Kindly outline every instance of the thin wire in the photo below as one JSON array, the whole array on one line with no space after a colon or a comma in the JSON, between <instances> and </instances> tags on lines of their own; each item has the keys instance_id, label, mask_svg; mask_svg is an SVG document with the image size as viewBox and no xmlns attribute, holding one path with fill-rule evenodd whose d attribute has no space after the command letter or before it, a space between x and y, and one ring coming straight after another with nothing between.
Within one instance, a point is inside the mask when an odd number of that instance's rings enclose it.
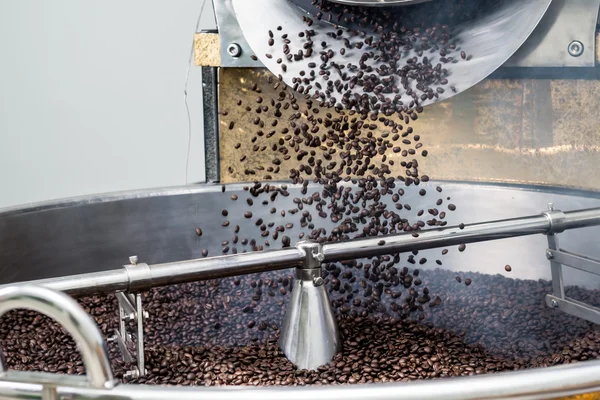
<instances>
[{"instance_id":1,"label":"thin wire","mask_svg":"<svg viewBox=\"0 0 600 400\"><path fill-rule=\"evenodd\" d=\"M187 114L188 122L188 141L186 161L185 174L185 184L188 185L188 174L190 157L192 134L192 128L191 117L188 102L188 91L187 93L190 72L193 60L194 54L194 39L192 39L192 42L187 68L184 89L184 100ZM197 21L194 33L198 32L201 19L205 8L206 0L203 0L200 11Z\"/></svg>"}]
</instances>

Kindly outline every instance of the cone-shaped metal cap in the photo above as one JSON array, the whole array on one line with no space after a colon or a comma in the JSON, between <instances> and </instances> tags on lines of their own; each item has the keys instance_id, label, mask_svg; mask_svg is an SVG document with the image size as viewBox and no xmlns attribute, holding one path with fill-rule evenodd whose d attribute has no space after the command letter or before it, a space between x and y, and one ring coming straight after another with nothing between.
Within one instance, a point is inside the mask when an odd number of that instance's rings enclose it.
<instances>
[{"instance_id":1,"label":"cone-shaped metal cap","mask_svg":"<svg viewBox=\"0 0 600 400\"><path fill-rule=\"evenodd\" d=\"M296 269L296 275L291 296L280 333L279 346L288 359L300 369L314 369L330 362L341 347L341 342L337 323L321 277L321 267L305 269L301 267ZM306 247L307 253L312 253L311 249ZM312 264L308 261L304 266Z\"/></svg>"}]
</instances>

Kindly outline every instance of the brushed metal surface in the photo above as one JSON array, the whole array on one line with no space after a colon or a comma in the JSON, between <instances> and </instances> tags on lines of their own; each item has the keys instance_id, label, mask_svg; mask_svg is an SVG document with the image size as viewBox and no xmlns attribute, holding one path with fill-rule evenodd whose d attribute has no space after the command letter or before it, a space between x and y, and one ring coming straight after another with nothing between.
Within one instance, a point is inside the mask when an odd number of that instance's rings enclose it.
<instances>
[{"instance_id":1,"label":"brushed metal surface","mask_svg":"<svg viewBox=\"0 0 600 400\"><path fill-rule=\"evenodd\" d=\"M252 50L248 44L235 17L231 0L213 0L213 5L215 14L215 18L218 27L220 44L220 66L225 67L261 67L263 63L251 59L249 55L253 54ZM226 51L229 44L236 44L240 46L241 54L237 57L233 57Z\"/></svg>"},{"instance_id":2,"label":"brushed metal surface","mask_svg":"<svg viewBox=\"0 0 600 400\"><path fill-rule=\"evenodd\" d=\"M524 44L503 66L508 67L593 67L596 63L596 30L600 0L554 0L546 13L535 30ZM584 47L582 55L575 57L569 54L568 48L570 43L575 40L580 41Z\"/></svg>"},{"instance_id":3,"label":"brushed metal surface","mask_svg":"<svg viewBox=\"0 0 600 400\"><path fill-rule=\"evenodd\" d=\"M242 236L258 237L258 227L241 215L249 209L244 200L249 196L241 184L232 184L222 194L220 185L200 185L191 187L159 189L86 197L0 210L0 284L115 269L127 263L129 255L138 254L141 263L155 264L201 258L203 248L209 249L209 255L220 255L222 240L231 240L234 224L240 224ZM518 217L536 214L545 209L550 202L563 211L600 207L599 193L512 185L505 186L447 182L442 184L443 195L451 198L458 208L446 217L449 225ZM522 266L505 276L523 279L550 279L550 268L545 257L546 239L541 235L531 237L504 239L490 243L472 244L463 254L452 249L444 259L444 269L496 273L498 263ZM600 228L591 227L560 234L561 248L592 257L600 257L600 248L597 244ZM600 283L577 270L569 271L569 283L595 288ZM293 208L293 198L300 196L299 187L289 186L290 197L279 196L273 204L278 210ZM253 206L254 218L263 218L265 222L281 223L280 214L271 214L266 206ZM420 202L418 191L408 190L402 201L415 205ZM230 227L224 228L220 225L226 218L219 212L225 208L229 210ZM286 233L295 242L301 230L297 224ZM435 259L440 250L422 250L423 257ZM403 210L400 215L414 219L417 212ZM330 229L334 226L329 220L319 220L319 225ZM435 192L436 181L420 186ZM196 235L195 227L201 227L205 233L201 238ZM240 196L238 201L230 200L232 193ZM99 273L99 283L104 281Z\"/></svg>"}]
</instances>

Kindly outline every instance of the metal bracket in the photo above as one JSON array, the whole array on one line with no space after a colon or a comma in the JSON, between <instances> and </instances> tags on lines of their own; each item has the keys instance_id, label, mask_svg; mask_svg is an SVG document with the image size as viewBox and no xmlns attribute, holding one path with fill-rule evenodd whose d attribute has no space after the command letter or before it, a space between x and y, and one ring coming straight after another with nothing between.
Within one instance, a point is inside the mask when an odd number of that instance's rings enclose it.
<instances>
[{"instance_id":1,"label":"metal bracket","mask_svg":"<svg viewBox=\"0 0 600 400\"><path fill-rule=\"evenodd\" d=\"M600 0L554 0L538 26L526 42L508 61L504 66L509 67L594 67L596 59L596 29Z\"/></svg>"},{"instance_id":2,"label":"metal bracket","mask_svg":"<svg viewBox=\"0 0 600 400\"><path fill-rule=\"evenodd\" d=\"M558 309L566 313L586 320L600 325L600 308L595 307L567 297L564 290L563 272L562 267L566 266L600 276L600 261L586 256L580 255L563 250L559 248L558 239L555 233L550 233L548 236L548 248L546 251L546 258L550 261L552 276L552 294L547 294L545 298L546 303L549 307ZM552 202L549 206L550 213L557 213L553 209Z\"/></svg>"},{"instance_id":3,"label":"metal bracket","mask_svg":"<svg viewBox=\"0 0 600 400\"><path fill-rule=\"evenodd\" d=\"M220 45L221 67L234 67L238 68L242 67L259 68L264 66L260 61L251 59L253 51L246 40L236 17L231 0L214 0L213 3L219 33Z\"/></svg>"},{"instance_id":4,"label":"metal bracket","mask_svg":"<svg viewBox=\"0 0 600 400\"><path fill-rule=\"evenodd\" d=\"M125 362L133 362L134 358L129 348L130 343L135 343L136 352L135 357L137 366L133 370L129 371L125 374L125 378L135 378L146 375L144 349L143 319L148 318L148 312L143 310L141 293L116 292L116 296L119 304L119 329L115 330L115 334L109 341L116 341ZM128 331L128 322L136 322L135 336L131 335ZM130 258L130 265L126 266L127 270L138 265L137 255ZM140 264L140 267L147 266L146 264Z\"/></svg>"}]
</instances>

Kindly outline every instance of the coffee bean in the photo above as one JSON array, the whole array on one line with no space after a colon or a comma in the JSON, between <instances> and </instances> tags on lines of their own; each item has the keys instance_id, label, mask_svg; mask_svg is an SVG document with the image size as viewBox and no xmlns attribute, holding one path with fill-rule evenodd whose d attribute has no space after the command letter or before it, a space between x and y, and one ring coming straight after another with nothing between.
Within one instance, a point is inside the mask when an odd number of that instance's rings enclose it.
<instances>
[{"instance_id":1,"label":"coffee bean","mask_svg":"<svg viewBox=\"0 0 600 400\"><path fill-rule=\"evenodd\" d=\"M506 272L510 272L512 271L512 267L510 265L506 265L504 268Z\"/></svg>"}]
</instances>

